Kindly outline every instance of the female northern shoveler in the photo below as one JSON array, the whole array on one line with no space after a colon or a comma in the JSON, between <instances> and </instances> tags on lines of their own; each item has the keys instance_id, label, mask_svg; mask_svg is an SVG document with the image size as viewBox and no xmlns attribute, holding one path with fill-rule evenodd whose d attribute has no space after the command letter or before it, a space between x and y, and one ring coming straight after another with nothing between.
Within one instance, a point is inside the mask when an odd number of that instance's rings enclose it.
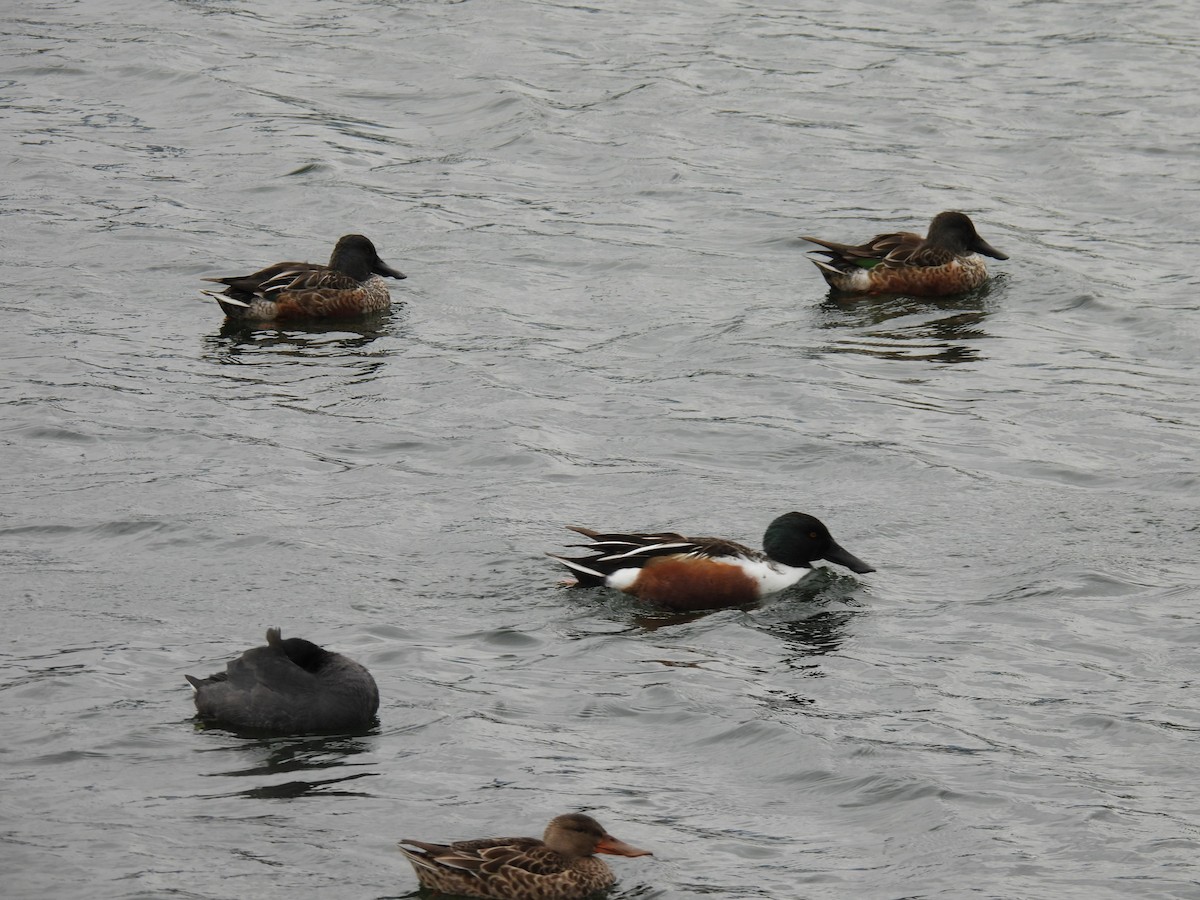
<instances>
[{"instance_id":1,"label":"female northern shoveler","mask_svg":"<svg viewBox=\"0 0 1200 900\"><path fill-rule=\"evenodd\" d=\"M377 684L364 666L346 657L299 638L282 639L280 629L272 628L266 632L267 646L252 648L227 665L227 670L205 678L185 676L195 689L194 702L201 718L235 728L262 730L285 734L296 734L356 730L370 725L380 705Z\"/></svg>"},{"instance_id":2,"label":"female northern shoveler","mask_svg":"<svg viewBox=\"0 0 1200 900\"><path fill-rule=\"evenodd\" d=\"M615 879L609 867L592 854L603 853L631 857L652 855L611 836L591 817L579 813L557 816L547 827L542 840L526 837L467 840L444 845L405 839L400 842L400 850L411 862L422 886L447 894L499 900L580 900L612 885Z\"/></svg>"},{"instance_id":3,"label":"female northern shoveler","mask_svg":"<svg viewBox=\"0 0 1200 900\"><path fill-rule=\"evenodd\" d=\"M829 259L812 259L831 288L843 292L904 294L914 296L936 296L966 292L980 286L987 278L986 267L979 253L1004 261L1008 256L992 247L979 236L970 218L961 212L945 211L935 217L925 238L910 232L880 234L861 246L847 245L806 236L802 239L824 246L825 250L810 252Z\"/></svg>"},{"instance_id":4,"label":"female northern shoveler","mask_svg":"<svg viewBox=\"0 0 1200 900\"><path fill-rule=\"evenodd\" d=\"M362 235L345 235L337 241L328 266L303 262L281 262L249 275L203 279L227 285L223 292L202 291L203 295L215 298L227 316L236 319L256 321L309 318L343 318L385 310L391 305L390 295L380 275L401 280L407 276L383 263L371 241Z\"/></svg>"},{"instance_id":5,"label":"female northern shoveler","mask_svg":"<svg viewBox=\"0 0 1200 900\"><path fill-rule=\"evenodd\" d=\"M573 571L580 587L608 586L669 609L684 611L716 608L750 603L795 584L813 571L809 563L823 558L861 574L876 570L838 545L820 519L792 511L773 520L764 534L764 553L729 540L709 537L686 537L673 533L603 534L578 526L567 526L591 541L582 545L595 555L579 558L552 556Z\"/></svg>"}]
</instances>

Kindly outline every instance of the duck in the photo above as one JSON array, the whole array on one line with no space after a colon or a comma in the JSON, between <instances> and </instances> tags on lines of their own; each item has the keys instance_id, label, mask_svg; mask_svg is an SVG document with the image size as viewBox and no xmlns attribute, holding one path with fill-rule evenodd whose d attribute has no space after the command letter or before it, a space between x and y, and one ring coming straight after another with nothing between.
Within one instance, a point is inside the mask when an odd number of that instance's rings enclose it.
<instances>
[{"instance_id":1,"label":"duck","mask_svg":"<svg viewBox=\"0 0 1200 900\"><path fill-rule=\"evenodd\" d=\"M302 638L283 639L279 628L269 628L266 633L266 645L250 649L228 664L225 671L203 678L184 676L195 690L194 701L199 717L204 721L239 729L266 731L282 734L302 734L359 730L371 725L379 708L379 694L376 682L367 669L357 662Z\"/></svg>"},{"instance_id":2,"label":"duck","mask_svg":"<svg viewBox=\"0 0 1200 900\"><path fill-rule=\"evenodd\" d=\"M228 319L255 322L280 320L345 318L383 311L391 306L391 298L383 277L404 280L407 276L382 261L373 243L361 234L349 234L340 238L335 246L328 265L300 262L282 262L271 265L249 275L207 278L203 280L227 285L223 291L201 290L202 295L216 299Z\"/></svg>"},{"instance_id":3,"label":"duck","mask_svg":"<svg viewBox=\"0 0 1200 900\"><path fill-rule=\"evenodd\" d=\"M612 836L592 817L578 812L557 816L548 823L541 840L531 837L505 837L468 840L439 844L407 839L399 841L399 849L411 863L422 886L446 894L497 900L581 900L612 885L616 879L608 865L593 855L598 853L632 857L652 855L650 851L637 848Z\"/></svg>"},{"instance_id":4,"label":"duck","mask_svg":"<svg viewBox=\"0 0 1200 900\"><path fill-rule=\"evenodd\" d=\"M848 293L886 293L928 297L962 293L979 288L987 279L987 268L980 254L1001 260L1010 258L980 237L971 219L961 211L943 211L933 219L924 238L913 232L881 233L862 245L849 245L808 236L802 238L826 249L811 251L811 258L832 290Z\"/></svg>"},{"instance_id":5,"label":"duck","mask_svg":"<svg viewBox=\"0 0 1200 900\"><path fill-rule=\"evenodd\" d=\"M576 587L611 587L667 610L685 612L749 604L794 585L814 571L810 564L818 559L836 563L860 575L876 570L837 544L826 525L813 515L792 511L779 516L768 525L763 538L763 552L728 539L712 537L687 537L671 532L639 533L604 533L578 526L566 527L590 540L587 544L572 545L588 549L593 555L582 557L550 556L573 572Z\"/></svg>"}]
</instances>

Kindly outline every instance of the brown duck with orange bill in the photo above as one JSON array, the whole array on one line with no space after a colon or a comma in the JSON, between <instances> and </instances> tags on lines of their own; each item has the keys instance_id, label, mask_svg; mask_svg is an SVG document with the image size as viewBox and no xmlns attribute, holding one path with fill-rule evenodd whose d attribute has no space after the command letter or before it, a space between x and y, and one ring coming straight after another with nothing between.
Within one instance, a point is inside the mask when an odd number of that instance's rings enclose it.
<instances>
[{"instance_id":1,"label":"brown duck with orange bill","mask_svg":"<svg viewBox=\"0 0 1200 900\"><path fill-rule=\"evenodd\" d=\"M608 834L597 821L584 814L559 815L549 823L541 840L530 837L509 837L460 841L442 845L407 839L400 841L400 849L412 864L422 886L449 894L493 900L581 900L612 885L615 879L609 867L593 855L599 853L633 857L651 855L649 851L636 848Z\"/></svg>"}]
</instances>

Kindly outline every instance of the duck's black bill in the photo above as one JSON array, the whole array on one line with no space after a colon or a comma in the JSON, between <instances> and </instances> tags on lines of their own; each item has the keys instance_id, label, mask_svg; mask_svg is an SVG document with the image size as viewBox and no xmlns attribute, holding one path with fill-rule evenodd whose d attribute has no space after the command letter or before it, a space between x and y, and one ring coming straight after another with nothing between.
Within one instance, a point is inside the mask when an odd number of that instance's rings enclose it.
<instances>
[{"instance_id":1,"label":"duck's black bill","mask_svg":"<svg viewBox=\"0 0 1200 900\"><path fill-rule=\"evenodd\" d=\"M380 276L389 277L400 280L406 279L406 275L394 269L382 262L378 262L372 267L372 271Z\"/></svg>"},{"instance_id":2,"label":"duck's black bill","mask_svg":"<svg viewBox=\"0 0 1200 900\"><path fill-rule=\"evenodd\" d=\"M1010 256L997 250L981 238L979 238L974 248L976 252L980 253L999 260L1007 260Z\"/></svg>"},{"instance_id":3,"label":"duck's black bill","mask_svg":"<svg viewBox=\"0 0 1200 900\"><path fill-rule=\"evenodd\" d=\"M858 574L864 574L876 571L876 569L847 551L834 541L824 556L825 560L842 566Z\"/></svg>"}]
</instances>

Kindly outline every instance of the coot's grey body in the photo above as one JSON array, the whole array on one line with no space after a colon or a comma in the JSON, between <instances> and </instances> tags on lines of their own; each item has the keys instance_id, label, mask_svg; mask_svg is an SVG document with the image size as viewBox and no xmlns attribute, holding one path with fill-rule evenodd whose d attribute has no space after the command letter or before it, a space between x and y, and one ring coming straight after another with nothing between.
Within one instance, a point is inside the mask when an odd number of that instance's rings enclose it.
<instances>
[{"instance_id":1,"label":"coot's grey body","mask_svg":"<svg viewBox=\"0 0 1200 900\"><path fill-rule=\"evenodd\" d=\"M299 638L282 639L279 628L267 630L267 646L252 648L228 664L226 671L204 678L186 677L195 689L194 703L202 719L231 727L291 734L355 730L371 725L379 706L379 693L372 675L359 663Z\"/></svg>"}]
</instances>

